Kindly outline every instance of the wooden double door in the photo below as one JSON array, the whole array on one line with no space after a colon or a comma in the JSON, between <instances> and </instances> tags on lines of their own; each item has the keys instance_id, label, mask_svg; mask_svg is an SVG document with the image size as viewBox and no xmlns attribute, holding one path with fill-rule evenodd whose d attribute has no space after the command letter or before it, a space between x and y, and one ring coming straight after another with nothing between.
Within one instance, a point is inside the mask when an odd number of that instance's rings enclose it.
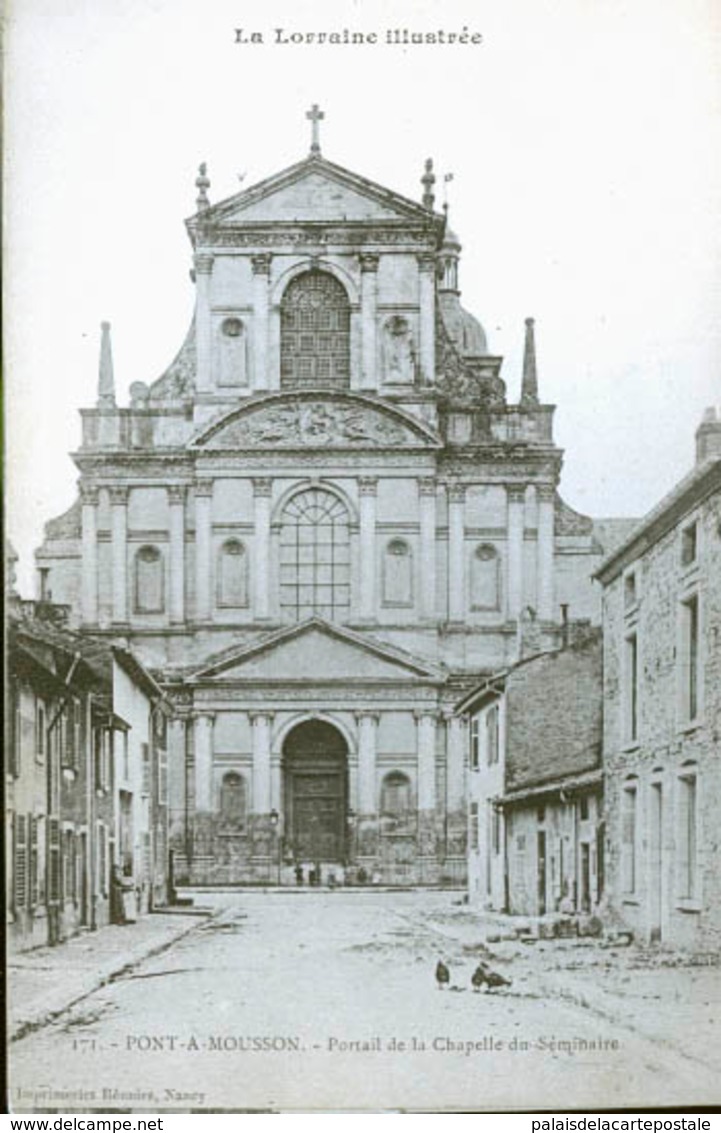
<instances>
[{"instance_id":1,"label":"wooden double door","mask_svg":"<svg viewBox=\"0 0 721 1133\"><path fill-rule=\"evenodd\" d=\"M347 749L342 736L330 725L322 721L310 721L293 730L284 748L285 842L297 862L343 862L346 856L347 834Z\"/></svg>"}]
</instances>

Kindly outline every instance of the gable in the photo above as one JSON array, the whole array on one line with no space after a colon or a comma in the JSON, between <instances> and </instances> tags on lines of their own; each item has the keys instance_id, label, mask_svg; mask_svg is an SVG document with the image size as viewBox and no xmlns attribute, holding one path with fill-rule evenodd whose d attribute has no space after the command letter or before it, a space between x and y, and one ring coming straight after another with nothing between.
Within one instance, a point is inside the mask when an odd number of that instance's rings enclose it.
<instances>
[{"instance_id":1,"label":"gable","mask_svg":"<svg viewBox=\"0 0 721 1133\"><path fill-rule=\"evenodd\" d=\"M199 227L206 232L212 228L304 222L339 223L413 223L440 232L444 222L442 217L431 212L418 203L391 191L320 157L311 157L229 198L203 210L187 222L191 232Z\"/></svg>"},{"instance_id":2,"label":"gable","mask_svg":"<svg viewBox=\"0 0 721 1133\"><path fill-rule=\"evenodd\" d=\"M381 646L356 640L342 630L312 624L286 631L254 647L242 649L209 666L195 677L224 680L283 681L337 682L360 681L436 681L439 677L431 670L409 660L397 659Z\"/></svg>"},{"instance_id":3,"label":"gable","mask_svg":"<svg viewBox=\"0 0 721 1133\"><path fill-rule=\"evenodd\" d=\"M247 222L344 221L370 221L399 219L398 212L382 204L371 197L329 178L321 173L309 172L304 176L256 201L240 202L236 208L223 217L223 223Z\"/></svg>"},{"instance_id":4,"label":"gable","mask_svg":"<svg viewBox=\"0 0 721 1133\"><path fill-rule=\"evenodd\" d=\"M429 428L401 411L377 404L372 399L358 395L329 393L324 395L299 393L289 394L270 394L250 405L243 406L207 428L191 442L192 447L214 450L232 450L252 448L348 448L357 449L391 446L395 449L439 447L440 442Z\"/></svg>"}]
</instances>

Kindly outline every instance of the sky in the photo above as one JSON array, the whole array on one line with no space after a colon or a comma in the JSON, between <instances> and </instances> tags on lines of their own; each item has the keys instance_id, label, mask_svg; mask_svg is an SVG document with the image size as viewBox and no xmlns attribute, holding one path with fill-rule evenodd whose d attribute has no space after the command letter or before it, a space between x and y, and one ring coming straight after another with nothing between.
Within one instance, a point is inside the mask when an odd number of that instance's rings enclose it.
<instances>
[{"instance_id":1,"label":"sky","mask_svg":"<svg viewBox=\"0 0 721 1133\"><path fill-rule=\"evenodd\" d=\"M418 200L424 159L434 157L439 205L447 172L451 224L462 240L462 302L484 323L492 353L502 355L509 400L518 398L525 316L535 316L541 397L556 406L556 440L565 451L561 493L574 508L595 516L642 516L692 467L695 430L707 405L721 404L721 6L714 0L271 0L11 0L6 9L5 303L7 532L20 556L19 586L25 596L34 594L33 551L42 538L42 524L74 502L78 472L68 454L80 443L79 407L95 403L101 320L110 320L119 404L133 381L152 382L175 356L192 315L191 252L183 221L195 211L197 165L207 161L214 203L306 156L309 142L308 106L318 101L325 114L320 138L324 157ZM480 33L481 44L327 45L276 43L276 32L387 31ZM262 35L263 43L236 44L236 27Z\"/></svg>"}]
</instances>

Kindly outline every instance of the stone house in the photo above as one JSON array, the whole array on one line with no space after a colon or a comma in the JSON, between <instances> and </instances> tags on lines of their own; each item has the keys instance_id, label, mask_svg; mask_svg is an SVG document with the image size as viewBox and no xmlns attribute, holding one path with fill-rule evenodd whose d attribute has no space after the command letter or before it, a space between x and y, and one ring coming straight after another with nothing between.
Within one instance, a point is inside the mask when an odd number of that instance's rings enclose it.
<instances>
[{"instance_id":1,"label":"stone house","mask_svg":"<svg viewBox=\"0 0 721 1133\"><path fill-rule=\"evenodd\" d=\"M114 916L113 870L124 848L123 795L132 776L131 797L135 795L131 874L143 912L166 899L167 805L151 778L158 780L166 755L151 734L152 722L167 709L160 688L129 653L67 629L64 610L48 604L11 600L8 624L5 765L7 930L10 951L20 951L47 943L54 944L79 931L100 927ZM147 768L148 782L140 781Z\"/></svg>"},{"instance_id":2,"label":"stone house","mask_svg":"<svg viewBox=\"0 0 721 1133\"><path fill-rule=\"evenodd\" d=\"M600 630L589 631L574 643L556 651L534 655L489 678L458 703L456 711L468 721L469 752L467 786L469 833L469 898L481 908L539 917L552 912L581 913L595 910L602 894L604 867L602 777L601 765L602 665Z\"/></svg>"},{"instance_id":3,"label":"stone house","mask_svg":"<svg viewBox=\"0 0 721 1133\"><path fill-rule=\"evenodd\" d=\"M646 516L601 567L597 575L603 586L604 678L604 757L608 839L608 904L610 914L642 940L688 949L718 949L721 939L721 871L719 807L721 800L721 424L714 409L708 411L697 433L697 466Z\"/></svg>"},{"instance_id":4,"label":"stone house","mask_svg":"<svg viewBox=\"0 0 721 1133\"><path fill-rule=\"evenodd\" d=\"M510 398L480 321L462 306L459 282L460 242L435 204L433 163L427 162L418 202L326 160L315 140L307 158L224 200L211 204L205 166L197 178L197 212L186 222L193 253L195 316L175 360L153 383L132 382L129 406L117 403L108 324L103 325L97 404L82 410L83 440L74 458L80 473L80 496L65 514L49 522L37 559L42 594L69 605L84 630L126 643L159 674L177 710L169 735L172 842L180 877L202 884L294 882L296 867L391 883L461 883L466 871L464 740L453 706L464 687L516 660L520 614L532 606L539 649L560 642L560 605L569 603L574 618L600 619L598 593L590 578L607 545L602 528L564 503L559 493L562 453L553 440L553 408L539 396L533 320L528 320L519 396Z\"/></svg>"}]
</instances>

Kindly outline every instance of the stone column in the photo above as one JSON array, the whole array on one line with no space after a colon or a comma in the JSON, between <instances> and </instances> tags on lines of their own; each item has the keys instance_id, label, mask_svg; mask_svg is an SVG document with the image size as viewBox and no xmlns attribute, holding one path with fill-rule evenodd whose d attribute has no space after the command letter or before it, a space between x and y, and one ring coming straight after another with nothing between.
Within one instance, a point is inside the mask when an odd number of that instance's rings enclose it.
<instances>
[{"instance_id":1,"label":"stone column","mask_svg":"<svg viewBox=\"0 0 721 1133\"><path fill-rule=\"evenodd\" d=\"M272 480L268 477L253 477L254 501L254 570L252 574L254 582L254 620L268 619L270 615L270 540L271 536L270 523Z\"/></svg>"},{"instance_id":2,"label":"stone column","mask_svg":"<svg viewBox=\"0 0 721 1133\"><path fill-rule=\"evenodd\" d=\"M508 485L507 490L508 513L507 522L508 556L507 579L507 617L512 620L517 620L520 616L523 598L523 563L525 508L525 485Z\"/></svg>"},{"instance_id":3,"label":"stone column","mask_svg":"<svg viewBox=\"0 0 721 1133\"><path fill-rule=\"evenodd\" d=\"M195 722L194 753L195 757L195 814L206 814L212 810L212 770L213 748L213 729L215 717L211 712L196 715Z\"/></svg>"},{"instance_id":4,"label":"stone column","mask_svg":"<svg viewBox=\"0 0 721 1133\"><path fill-rule=\"evenodd\" d=\"M358 723L358 790L357 805L359 816L375 815L377 811L376 792L376 751L377 729L379 714L371 711L364 711L356 714L356 719Z\"/></svg>"},{"instance_id":5,"label":"stone column","mask_svg":"<svg viewBox=\"0 0 721 1133\"><path fill-rule=\"evenodd\" d=\"M211 391L212 385L211 334L210 303L210 279L213 267L213 255L206 253L195 253L194 262L196 285L196 388L199 393Z\"/></svg>"},{"instance_id":6,"label":"stone column","mask_svg":"<svg viewBox=\"0 0 721 1133\"><path fill-rule=\"evenodd\" d=\"M536 490L538 507L537 586L538 617L542 621L552 621L554 614L554 537L555 515L555 490L553 485L539 485Z\"/></svg>"},{"instance_id":7,"label":"stone column","mask_svg":"<svg viewBox=\"0 0 721 1133\"><path fill-rule=\"evenodd\" d=\"M352 836L355 864L371 875L378 850L378 808L376 790L376 765L377 731L379 714L371 711L356 712L358 731L357 802L357 812Z\"/></svg>"},{"instance_id":8,"label":"stone column","mask_svg":"<svg viewBox=\"0 0 721 1133\"><path fill-rule=\"evenodd\" d=\"M252 813L257 816L268 816L271 810L271 733L272 713L262 711L249 713L252 729L252 752L253 756L252 779Z\"/></svg>"},{"instance_id":9,"label":"stone column","mask_svg":"<svg viewBox=\"0 0 721 1133\"><path fill-rule=\"evenodd\" d=\"M127 624L128 616L127 555L127 513L128 487L118 485L110 488L112 547L112 622L120 624Z\"/></svg>"},{"instance_id":10,"label":"stone column","mask_svg":"<svg viewBox=\"0 0 721 1133\"><path fill-rule=\"evenodd\" d=\"M269 312L268 293L271 256L267 253L252 255L253 288L253 387L256 391L270 388L268 369L268 326Z\"/></svg>"},{"instance_id":11,"label":"stone column","mask_svg":"<svg viewBox=\"0 0 721 1133\"><path fill-rule=\"evenodd\" d=\"M359 531L360 553L360 616L363 621L375 621L376 613L376 510L377 477L359 477L360 514Z\"/></svg>"},{"instance_id":12,"label":"stone column","mask_svg":"<svg viewBox=\"0 0 721 1133\"><path fill-rule=\"evenodd\" d=\"M419 272L420 341L419 355L421 383L427 386L433 385L435 378L435 280L436 262L434 254L423 254L418 256Z\"/></svg>"},{"instance_id":13,"label":"stone column","mask_svg":"<svg viewBox=\"0 0 721 1133\"><path fill-rule=\"evenodd\" d=\"M84 625L95 625L98 620L98 567L97 544L97 507L99 490L96 486L81 483L80 490L82 505L82 589L81 593L82 611L82 621Z\"/></svg>"},{"instance_id":14,"label":"stone column","mask_svg":"<svg viewBox=\"0 0 721 1133\"><path fill-rule=\"evenodd\" d=\"M212 480L198 480L195 486L195 616L197 623L210 620L211 601L211 517L213 486Z\"/></svg>"},{"instance_id":15,"label":"stone column","mask_svg":"<svg viewBox=\"0 0 721 1133\"><path fill-rule=\"evenodd\" d=\"M448 621L455 623L463 623L466 612L465 577L465 485L458 483L450 483L447 488L448 494Z\"/></svg>"},{"instance_id":16,"label":"stone column","mask_svg":"<svg viewBox=\"0 0 721 1133\"><path fill-rule=\"evenodd\" d=\"M436 537L436 481L432 477L418 480L419 494L420 522L420 585L419 589L421 618L434 620L437 614L436 605L436 556L437 552Z\"/></svg>"},{"instance_id":17,"label":"stone column","mask_svg":"<svg viewBox=\"0 0 721 1133\"><path fill-rule=\"evenodd\" d=\"M169 506L170 606L170 621L174 624L183 624L185 620L185 503L186 489L184 485L170 485L167 490Z\"/></svg>"},{"instance_id":18,"label":"stone column","mask_svg":"<svg viewBox=\"0 0 721 1133\"><path fill-rule=\"evenodd\" d=\"M434 810L436 803L436 780L435 757L436 725L436 712L429 710L416 712L417 735L418 808L419 812Z\"/></svg>"},{"instance_id":19,"label":"stone column","mask_svg":"<svg viewBox=\"0 0 721 1133\"><path fill-rule=\"evenodd\" d=\"M421 884L435 882L438 878L438 857L437 853L438 841L436 825L436 711L423 710L416 713L417 731L417 762L418 848L418 880Z\"/></svg>"},{"instance_id":20,"label":"stone column","mask_svg":"<svg viewBox=\"0 0 721 1133\"><path fill-rule=\"evenodd\" d=\"M362 390L374 390L378 388L377 359L377 272L380 256L371 254L359 255L361 274L361 303L362 349L361 386Z\"/></svg>"}]
</instances>

